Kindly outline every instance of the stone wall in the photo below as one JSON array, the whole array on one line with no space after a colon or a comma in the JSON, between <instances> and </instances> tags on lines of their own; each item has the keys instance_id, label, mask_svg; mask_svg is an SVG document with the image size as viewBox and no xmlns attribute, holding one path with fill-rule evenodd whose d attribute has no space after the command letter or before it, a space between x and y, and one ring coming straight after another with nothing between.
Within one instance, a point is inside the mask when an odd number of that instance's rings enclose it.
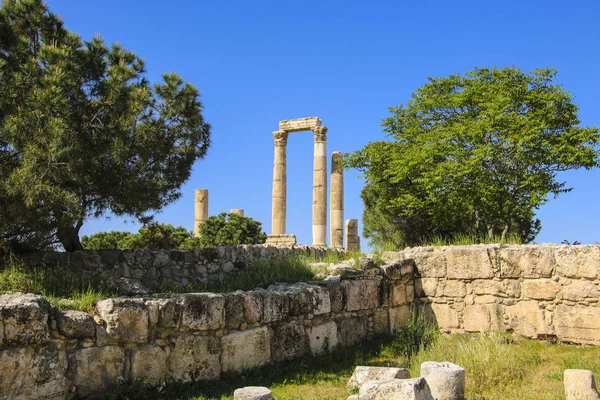
<instances>
[{"instance_id":1,"label":"stone wall","mask_svg":"<svg viewBox=\"0 0 600 400\"><path fill-rule=\"evenodd\" d=\"M533 338L556 338L567 342L600 345L600 307L599 300L600 278L600 246L596 245L506 245L479 245L474 246L424 247L384 253L383 258L390 259L413 260L415 269L415 288L417 300L421 309L435 318L440 329L452 332L484 332L502 330L513 331L523 336Z\"/></svg>"},{"instance_id":2,"label":"stone wall","mask_svg":"<svg viewBox=\"0 0 600 400\"><path fill-rule=\"evenodd\" d=\"M186 250L115 250L83 251L70 253L60 252L31 253L23 257L25 265L75 276L85 282L100 282L117 285L120 278L136 279L154 291L159 283L163 288L192 285L195 287L212 285L222 281L228 277L245 271L255 260L266 260L294 255L320 257L329 252L339 253L343 250L306 246L282 247L259 245L238 245Z\"/></svg>"},{"instance_id":3,"label":"stone wall","mask_svg":"<svg viewBox=\"0 0 600 400\"><path fill-rule=\"evenodd\" d=\"M216 380L223 373L237 373L248 369L292 359L308 354L321 354L338 345L349 346L376 334L390 332L407 319L414 292L413 271L410 263L389 263L382 268L369 261L360 269L337 267L339 275L317 283L278 284L265 289L220 294L196 293L165 297L112 298L98 302L94 315L76 311L60 311L53 309L43 297L30 294L0 295L0 398L57 399L80 397L102 392L118 380L142 379L151 384L174 381Z\"/></svg>"}]
</instances>

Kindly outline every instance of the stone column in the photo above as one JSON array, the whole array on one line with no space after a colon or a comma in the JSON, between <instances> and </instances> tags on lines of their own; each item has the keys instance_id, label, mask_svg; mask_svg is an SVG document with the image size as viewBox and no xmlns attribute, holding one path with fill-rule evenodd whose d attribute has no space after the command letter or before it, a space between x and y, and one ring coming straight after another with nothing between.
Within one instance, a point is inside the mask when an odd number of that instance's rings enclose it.
<instances>
[{"instance_id":1,"label":"stone column","mask_svg":"<svg viewBox=\"0 0 600 400\"><path fill-rule=\"evenodd\" d=\"M272 205L272 234L277 235L285 234L286 230L286 185L287 181L286 162L286 151L288 132L280 130L273 132L274 142L274 159Z\"/></svg>"},{"instance_id":2,"label":"stone column","mask_svg":"<svg viewBox=\"0 0 600 400\"><path fill-rule=\"evenodd\" d=\"M331 162L331 177L330 200L330 242L332 247L340 249L343 249L344 201L344 192L343 169L341 161L342 157L342 152L333 152Z\"/></svg>"},{"instance_id":3,"label":"stone column","mask_svg":"<svg viewBox=\"0 0 600 400\"><path fill-rule=\"evenodd\" d=\"M208 217L208 189L197 189L195 192L195 208L194 231L194 237L200 237L200 224L204 222Z\"/></svg>"},{"instance_id":4,"label":"stone column","mask_svg":"<svg viewBox=\"0 0 600 400\"><path fill-rule=\"evenodd\" d=\"M360 238L358 234L358 219L350 219L346 221L346 251L360 251Z\"/></svg>"},{"instance_id":5,"label":"stone column","mask_svg":"<svg viewBox=\"0 0 600 400\"><path fill-rule=\"evenodd\" d=\"M231 209L230 212L230 214L236 214L242 216L244 216L244 210L242 209Z\"/></svg>"},{"instance_id":6,"label":"stone column","mask_svg":"<svg viewBox=\"0 0 600 400\"><path fill-rule=\"evenodd\" d=\"M313 208L312 219L313 227L313 246L327 246L326 242L327 226L327 169L326 140L327 128L323 126L313 127L314 139L314 159L313 192Z\"/></svg>"}]
</instances>

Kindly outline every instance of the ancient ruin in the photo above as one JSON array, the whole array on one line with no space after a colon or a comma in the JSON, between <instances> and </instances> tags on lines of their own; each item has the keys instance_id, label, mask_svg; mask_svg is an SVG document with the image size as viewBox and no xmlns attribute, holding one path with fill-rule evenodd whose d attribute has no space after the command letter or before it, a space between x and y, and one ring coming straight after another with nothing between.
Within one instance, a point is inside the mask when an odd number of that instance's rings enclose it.
<instances>
[{"instance_id":1,"label":"ancient ruin","mask_svg":"<svg viewBox=\"0 0 600 400\"><path fill-rule=\"evenodd\" d=\"M274 142L274 162L272 204L272 235L286 235L287 197L287 169L286 154L287 140L289 133L311 130L314 136L313 195L313 213L312 220L313 246L326 246L327 224L327 156L326 152L327 128L321 125L321 121L317 116L297 119L279 121L279 130L273 132Z\"/></svg>"},{"instance_id":2,"label":"ancient ruin","mask_svg":"<svg viewBox=\"0 0 600 400\"><path fill-rule=\"evenodd\" d=\"M358 219L350 219L346 221L346 251L360 251L360 237L358 233Z\"/></svg>"},{"instance_id":3,"label":"ancient ruin","mask_svg":"<svg viewBox=\"0 0 600 400\"><path fill-rule=\"evenodd\" d=\"M204 222L208 217L208 189L197 189L195 192L195 201L194 228L194 237L200 237L200 224Z\"/></svg>"},{"instance_id":4,"label":"ancient ruin","mask_svg":"<svg viewBox=\"0 0 600 400\"><path fill-rule=\"evenodd\" d=\"M341 162L342 156L342 152L333 152L332 156L330 199L330 236L331 246L335 248L342 249L344 246L343 242L344 222L344 191L343 168Z\"/></svg>"}]
</instances>

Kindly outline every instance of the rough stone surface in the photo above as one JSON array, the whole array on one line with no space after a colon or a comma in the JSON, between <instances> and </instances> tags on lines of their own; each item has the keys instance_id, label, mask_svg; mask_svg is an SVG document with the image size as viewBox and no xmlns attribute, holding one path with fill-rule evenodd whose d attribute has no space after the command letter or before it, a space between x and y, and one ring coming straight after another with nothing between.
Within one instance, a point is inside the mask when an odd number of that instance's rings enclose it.
<instances>
[{"instance_id":1,"label":"rough stone surface","mask_svg":"<svg viewBox=\"0 0 600 400\"><path fill-rule=\"evenodd\" d=\"M182 306L183 309L182 324L183 329L196 330L214 330L222 328L225 324L225 298L223 295L210 293L196 293L183 295Z\"/></svg>"},{"instance_id":2,"label":"rough stone surface","mask_svg":"<svg viewBox=\"0 0 600 400\"><path fill-rule=\"evenodd\" d=\"M357 343L364 339L367 335L367 331L366 320L363 318L352 318L348 319L343 319L339 322L338 327L338 332L339 342L344 346L349 346Z\"/></svg>"},{"instance_id":3,"label":"rough stone surface","mask_svg":"<svg viewBox=\"0 0 600 400\"><path fill-rule=\"evenodd\" d=\"M465 370L459 366L455 364L447 362L423 362L420 369L420 374L427 382L430 388L432 396L437 400L463 400L465 391Z\"/></svg>"},{"instance_id":4,"label":"rough stone surface","mask_svg":"<svg viewBox=\"0 0 600 400\"><path fill-rule=\"evenodd\" d=\"M222 372L239 372L266 364L270 361L271 357L270 348L270 336L267 327L262 327L251 330L233 333L222 337L221 346L222 346L221 359Z\"/></svg>"},{"instance_id":5,"label":"rough stone surface","mask_svg":"<svg viewBox=\"0 0 600 400\"><path fill-rule=\"evenodd\" d=\"M524 296L531 299L542 300L553 300L556 296L560 289L559 283L549 279L538 279L534 280L530 279L526 279L521 285L522 291Z\"/></svg>"},{"instance_id":6,"label":"rough stone surface","mask_svg":"<svg viewBox=\"0 0 600 400\"><path fill-rule=\"evenodd\" d=\"M178 336L175 340L173 349L167 362L168 376L171 380L186 382L204 380L213 380L219 378L221 369L220 362L221 347L218 338L207 336L186 336Z\"/></svg>"},{"instance_id":7,"label":"rough stone surface","mask_svg":"<svg viewBox=\"0 0 600 400\"><path fill-rule=\"evenodd\" d=\"M450 246L446 248L445 254L447 263L447 277L451 279L486 279L493 278L494 273L490 257L486 247L482 247L481 251L474 251L468 246Z\"/></svg>"},{"instance_id":8,"label":"rough stone surface","mask_svg":"<svg viewBox=\"0 0 600 400\"><path fill-rule=\"evenodd\" d=\"M274 399L271 392L268 388L264 387L255 387L249 386L251 387L246 387L234 390L234 400L272 400Z\"/></svg>"},{"instance_id":9,"label":"rough stone surface","mask_svg":"<svg viewBox=\"0 0 600 400\"><path fill-rule=\"evenodd\" d=\"M68 374L73 377L72 382L76 387L79 395L84 396L104 390L119 378L124 376L125 358L124 350L118 346L111 345L111 346L84 348L76 351L70 354L68 363L69 367Z\"/></svg>"},{"instance_id":10,"label":"rough stone surface","mask_svg":"<svg viewBox=\"0 0 600 400\"><path fill-rule=\"evenodd\" d=\"M85 339L87 338L94 339L96 334L96 327L93 319L86 313L81 311L68 310L58 314L57 325L60 333L68 338Z\"/></svg>"},{"instance_id":11,"label":"rough stone surface","mask_svg":"<svg viewBox=\"0 0 600 400\"><path fill-rule=\"evenodd\" d=\"M8 294L0 296L0 318L4 327L4 334L0 341L4 347L40 343L42 342L49 336L48 319L50 307L47 301L43 297L31 294Z\"/></svg>"},{"instance_id":12,"label":"rough stone surface","mask_svg":"<svg viewBox=\"0 0 600 400\"><path fill-rule=\"evenodd\" d=\"M513 330L524 337L535 338L548 333L547 325L545 324L543 311L535 301L524 301L512 306L506 307L507 324L507 328Z\"/></svg>"},{"instance_id":13,"label":"rough stone surface","mask_svg":"<svg viewBox=\"0 0 600 400\"><path fill-rule=\"evenodd\" d=\"M334 321L330 321L323 324L312 327L306 329L308 345L308 349L312 355L317 355L329 352L335 348L338 344L338 332L336 323Z\"/></svg>"},{"instance_id":14,"label":"rough stone surface","mask_svg":"<svg viewBox=\"0 0 600 400\"><path fill-rule=\"evenodd\" d=\"M360 389L363 383L370 381L378 381L392 379L406 379L410 378L410 372L406 369L401 368L381 367L357 366L347 385L347 390L351 393Z\"/></svg>"},{"instance_id":15,"label":"rough stone surface","mask_svg":"<svg viewBox=\"0 0 600 400\"><path fill-rule=\"evenodd\" d=\"M600 395L598 394L593 373L587 370L568 369L564 371L564 383L566 398L566 400L595 400L600 399Z\"/></svg>"},{"instance_id":16,"label":"rough stone surface","mask_svg":"<svg viewBox=\"0 0 600 400\"><path fill-rule=\"evenodd\" d=\"M408 379L391 379L380 381L367 381L360 387L359 396L372 400L391 400L395 399L412 400L435 400L432 396L429 386L423 377Z\"/></svg>"},{"instance_id":17,"label":"rough stone surface","mask_svg":"<svg viewBox=\"0 0 600 400\"><path fill-rule=\"evenodd\" d=\"M346 311L356 311L370 309L377 307L378 301L377 292L378 294L378 281L372 280L357 280L353 281L345 281L341 283L345 290L346 306Z\"/></svg>"},{"instance_id":18,"label":"rough stone surface","mask_svg":"<svg viewBox=\"0 0 600 400\"><path fill-rule=\"evenodd\" d=\"M304 326L301 320L293 320L291 321L273 325L272 329L273 331L271 339L271 359L276 362L297 358L306 353L306 346Z\"/></svg>"},{"instance_id":19,"label":"rough stone surface","mask_svg":"<svg viewBox=\"0 0 600 400\"><path fill-rule=\"evenodd\" d=\"M140 379L147 384L154 385L164 382L167 378L167 357L166 353L161 347L149 345L133 349L131 353L131 379Z\"/></svg>"},{"instance_id":20,"label":"rough stone surface","mask_svg":"<svg viewBox=\"0 0 600 400\"><path fill-rule=\"evenodd\" d=\"M106 324L106 332L111 340L117 342L134 342L141 343L146 342L148 335L148 331L149 317L147 308L141 299L118 299L112 299L102 300L97 303L96 309L100 317Z\"/></svg>"}]
</instances>

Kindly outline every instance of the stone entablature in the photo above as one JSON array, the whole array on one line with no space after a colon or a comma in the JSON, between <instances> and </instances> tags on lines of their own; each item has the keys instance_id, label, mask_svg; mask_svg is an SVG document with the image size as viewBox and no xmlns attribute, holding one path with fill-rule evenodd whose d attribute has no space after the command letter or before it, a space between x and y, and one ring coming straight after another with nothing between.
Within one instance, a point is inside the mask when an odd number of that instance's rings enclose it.
<instances>
[{"instance_id":1,"label":"stone entablature","mask_svg":"<svg viewBox=\"0 0 600 400\"><path fill-rule=\"evenodd\" d=\"M600 345L600 245L502 245L475 245L470 246L426 247L407 249L400 252L384 252L383 257L388 260L413 260L416 272L415 283L416 297L422 311L435 317L440 328L452 332L483 332L509 330L529 338L540 338L555 337L565 342Z\"/></svg>"},{"instance_id":2,"label":"stone entablature","mask_svg":"<svg viewBox=\"0 0 600 400\"><path fill-rule=\"evenodd\" d=\"M294 255L314 257L321 257L331 252L340 254L341 250L307 246L297 246L279 247L268 245L239 245L185 250L115 250L84 251L71 253L59 252L32 253L24 255L22 259L27 266L57 271L79 277L83 282L103 283L118 286L117 282L122 278L137 280L152 291L160 284L164 288L190 285L199 286L216 284L231 276L242 273L256 260L263 260L273 258L282 258Z\"/></svg>"},{"instance_id":3,"label":"stone entablature","mask_svg":"<svg viewBox=\"0 0 600 400\"><path fill-rule=\"evenodd\" d=\"M341 269L342 275L317 283L278 284L265 289L220 294L208 293L195 293L163 297L127 297L107 299L99 302L93 315L78 311L57 312L42 296L17 294L0 296L0 395L0 399L25 398L46 398L61 399L100 393L120 378L126 382L141 379L150 384L175 381L202 381L219 379L222 373L236 373L264 365L293 359L306 354L321 354L337 346L351 346L376 334L390 332L406 320L413 298L412 267L404 263L391 263L381 268L369 262L361 270Z\"/></svg>"}]
</instances>

